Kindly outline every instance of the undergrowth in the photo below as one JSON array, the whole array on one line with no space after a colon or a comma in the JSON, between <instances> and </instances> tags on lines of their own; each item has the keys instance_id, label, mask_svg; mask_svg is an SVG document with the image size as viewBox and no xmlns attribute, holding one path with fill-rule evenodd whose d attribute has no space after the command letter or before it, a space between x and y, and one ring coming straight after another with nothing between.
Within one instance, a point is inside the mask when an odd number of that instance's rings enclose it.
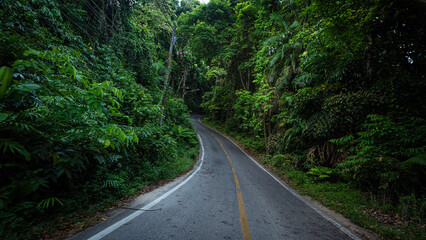
<instances>
[{"instance_id":1,"label":"undergrowth","mask_svg":"<svg viewBox=\"0 0 426 240\"><path fill-rule=\"evenodd\" d=\"M57 205L46 210L40 209L42 214L38 214L32 221L34 226L21 226L25 235L21 234L20 238L37 238L41 237L45 239L58 238L63 238L80 231L100 221L106 220L101 213L122 205L122 200L125 200L141 193L147 191L158 185L171 180L183 173L189 171L194 165L198 156L199 148L198 143L191 146L185 146L177 150L178 154L174 161L151 168L151 172L147 173L149 177L138 177L131 181L125 182L123 178L123 174L115 176L117 182L112 182L99 186L102 190L96 200L89 200L93 198L90 194L90 186L84 187L81 192L76 192L69 194L74 197L63 200L63 205Z\"/></svg>"}]
</instances>

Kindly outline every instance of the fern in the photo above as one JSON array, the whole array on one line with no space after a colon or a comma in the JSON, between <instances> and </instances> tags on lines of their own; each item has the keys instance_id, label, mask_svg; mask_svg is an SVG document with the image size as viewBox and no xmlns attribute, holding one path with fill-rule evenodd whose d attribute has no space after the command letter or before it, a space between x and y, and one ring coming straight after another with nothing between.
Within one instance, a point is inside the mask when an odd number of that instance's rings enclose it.
<instances>
[{"instance_id":1,"label":"fern","mask_svg":"<svg viewBox=\"0 0 426 240\"><path fill-rule=\"evenodd\" d=\"M417 155L408 159L409 160L404 161L404 164L407 165L415 165L426 166L426 152L424 152L422 153Z\"/></svg>"},{"instance_id":2,"label":"fern","mask_svg":"<svg viewBox=\"0 0 426 240\"><path fill-rule=\"evenodd\" d=\"M351 133L350 135L346 136L336 139L331 139L328 141L337 145L342 145L350 143L353 139L354 141L354 137Z\"/></svg>"},{"instance_id":3,"label":"fern","mask_svg":"<svg viewBox=\"0 0 426 240\"><path fill-rule=\"evenodd\" d=\"M0 150L1 148L3 153L11 152L13 155L16 152L24 156L25 160L29 161L31 156L29 152L27 151L23 145L17 142L10 139L0 139Z\"/></svg>"},{"instance_id":4,"label":"fern","mask_svg":"<svg viewBox=\"0 0 426 240\"><path fill-rule=\"evenodd\" d=\"M120 181L116 180L106 180L102 183L104 184L100 187L103 189L110 188L119 188L121 184Z\"/></svg>"},{"instance_id":5,"label":"fern","mask_svg":"<svg viewBox=\"0 0 426 240\"><path fill-rule=\"evenodd\" d=\"M317 77L317 74L305 72L296 76L294 80L293 79L293 84L295 88L300 88L309 86L313 83L314 83Z\"/></svg>"},{"instance_id":6,"label":"fern","mask_svg":"<svg viewBox=\"0 0 426 240\"><path fill-rule=\"evenodd\" d=\"M330 168L317 166L317 167L312 168L305 174L307 175L313 178L314 178L315 181L320 181L329 180L331 177L333 173L333 169Z\"/></svg>"},{"instance_id":7,"label":"fern","mask_svg":"<svg viewBox=\"0 0 426 240\"><path fill-rule=\"evenodd\" d=\"M37 207L39 208L46 209L53 207L54 207L55 203L57 203L61 205L62 206L64 205L60 199L56 197L50 197L52 198L48 198L44 199L38 203Z\"/></svg>"}]
</instances>

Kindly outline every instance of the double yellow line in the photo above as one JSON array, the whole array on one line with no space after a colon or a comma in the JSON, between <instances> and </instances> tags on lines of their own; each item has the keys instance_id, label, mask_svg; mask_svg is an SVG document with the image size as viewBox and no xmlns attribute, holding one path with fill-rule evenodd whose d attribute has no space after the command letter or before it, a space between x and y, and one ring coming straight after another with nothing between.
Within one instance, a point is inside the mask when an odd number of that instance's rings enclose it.
<instances>
[{"instance_id":1,"label":"double yellow line","mask_svg":"<svg viewBox=\"0 0 426 240\"><path fill-rule=\"evenodd\" d=\"M215 137L214 137L219 143L221 146L227 157L230 164L231 165L234 176L236 188L238 202L239 208L241 227L244 240L251 240L251 236L245 211L244 203L243 200L241 190L239 183L234 166L231 160L223 146L221 142Z\"/></svg>"}]
</instances>

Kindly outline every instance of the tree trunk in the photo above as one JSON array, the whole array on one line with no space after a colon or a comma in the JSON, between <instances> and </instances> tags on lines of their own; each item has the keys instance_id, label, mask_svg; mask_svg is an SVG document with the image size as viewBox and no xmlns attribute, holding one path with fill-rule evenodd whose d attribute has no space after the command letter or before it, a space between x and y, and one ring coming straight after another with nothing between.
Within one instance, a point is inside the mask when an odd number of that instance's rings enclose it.
<instances>
[{"instance_id":1,"label":"tree trunk","mask_svg":"<svg viewBox=\"0 0 426 240\"><path fill-rule=\"evenodd\" d=\"M263 115L263 122L264 138L264 142L266 151L268 150L267 145L267 137L266 122L266 113L264 110ZM266 153L268 153L267 151Z\"/></svg>"},{"instance_id":2,"label":"tree trunk","mask_svg":"<svg viewBox=\"0 0 426 240\"><path fill-rule=\"evenodd\" d=\"M184 77L183 84L182 99L183 101L186 93L186 86L187 70L187 64L185 63Z\"/></svg>"},{"instance_id":3,"label":"tree trunk","mask_svg":"<svg viewBox=\"0 0 426 240\"><path fill-rule=\"evenodd\" d=\"M166 98L168 87L168 80L170 72L170 68L172 57L174 41L174 37L176 28L176 26L174 26L173 29L171 41L170 45L169 54L168 60L166 73L164 83L164 90L161 105L162 105L161 112L160 120L159 124L161 127L163 119L164 115L164 110L165 106Z\"/></svg>"},{"instance_id":4,"label":"tree trunk","mask_svg":"<svg viewBox=\"0 0 426 240\"><path fill-rule=\"evenodd\" d=\"M247 82L246 87L247 87L247 91L250 91L250 68L248 68Z\"/></svg>"},{"instance_id":5,"label":"tree trunk","mask_svg":"<svg viewBox=\"0 0 426 240\"><path fill-rule=\"evenodd\" d=\"M179 93L180 88L181 89L183 82L184 77L182 77L181 80L180 80L176 90L176 95L180 94Z\"/></svg>"},{"instance_id":6,"label":"tree trunk","mask_svg":"<svg viewBox=\"0 0 426 240\"><path fill-rule=\"evenodd\" d=\"M243 80L242 73L239 69L240 80L242 85L244 89L244 90L248 90L245 85Z\"/></svg>"},{"instance_id":7,"label":"tree trunk","mask_svg":"<svg viewBox=\"0 0 426 240\"><path fill-rule=\"evenodd\" d=\"M269 112L268 127L268 136L271 136L272 135L271 128L272 123L271 125L272 113L272 109L270 109Z\"/></svg>"}]
</instances>

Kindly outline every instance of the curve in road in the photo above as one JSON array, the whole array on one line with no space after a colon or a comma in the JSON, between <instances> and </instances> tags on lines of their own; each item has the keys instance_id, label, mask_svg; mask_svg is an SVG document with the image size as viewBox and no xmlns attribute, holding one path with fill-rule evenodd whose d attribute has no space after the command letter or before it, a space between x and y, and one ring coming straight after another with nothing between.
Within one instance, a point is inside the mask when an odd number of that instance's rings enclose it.
<instances>
[{"instance_id":1,"label":"curve in road","mask_svg":"<svg viewBox=\"0 0 426 240\"><path fill-rule=\"evenodd\" d=\"M192 116L191 120L198 133L201 149L200 159L192 172L165 187L151 193L135 210L123 211L110 219L74 236L70 239L224 239L360 239L357 235L317 208L274 175L268 171L234 143L226 137L201 123L198 116Z\"/></svg>"}]
</instances>

